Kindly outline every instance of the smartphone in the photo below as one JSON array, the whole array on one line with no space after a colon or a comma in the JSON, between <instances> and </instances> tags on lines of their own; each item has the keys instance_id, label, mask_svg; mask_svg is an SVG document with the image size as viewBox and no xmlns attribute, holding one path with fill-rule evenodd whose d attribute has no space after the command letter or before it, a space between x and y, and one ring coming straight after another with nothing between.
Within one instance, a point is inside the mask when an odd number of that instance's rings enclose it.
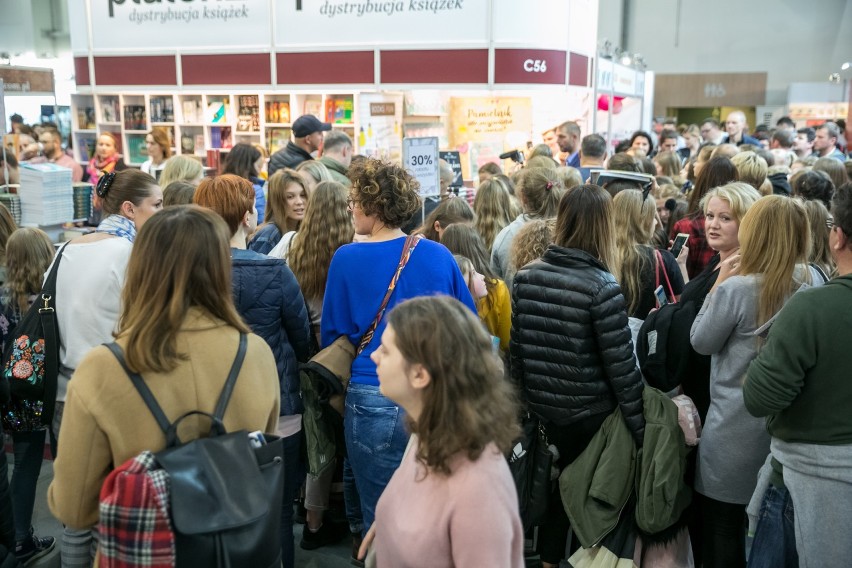
<instances>
[{"instance_id":1,"label":"smartphone","mask_svg":"<svg viewBox=\"0 0 852 568\"><path fill-rule=\"evenodd\" d=\"M654 293L657 300L658 308L661 308L669 303L662 284L655 289Z\"/></svg>"},{"instance_id":2,"label":"smartphone","mask_svg":"<svg viewBox=\"0 0 852 568\"><path fill-rule=\"evenodd\" d=\"M671 254L676 257L680 254L682 248L685 244L689 238L689 234L684 233L680 233L676 235L673 244L670 250Z\"/></svg>"}]
</instances>

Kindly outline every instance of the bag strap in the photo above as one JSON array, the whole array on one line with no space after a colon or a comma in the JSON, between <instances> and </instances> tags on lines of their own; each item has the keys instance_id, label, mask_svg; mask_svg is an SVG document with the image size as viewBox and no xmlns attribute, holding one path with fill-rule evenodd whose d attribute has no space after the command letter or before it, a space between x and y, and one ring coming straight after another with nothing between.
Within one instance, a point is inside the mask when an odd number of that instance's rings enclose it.
<instances>
[{"instance_id":1,"label":"bag strap","mask_svg":"<svg viewBox=\"0 0 852 568\"><path fill-rule=\"evenodd\" d=\"M70 243L66 242L59 250L36 303L43 302L38 309L39 317L44 335L45 345L45 374L43 412L43 424L49 427L54 415L58 385L60 341L55 309L56 305L56 284L58 273L58 269L64 250Z\"/></svg>"},{"instance_id":2,"label":"bag strap","mask_svg":"<svg viewBox=\"0 0 852 568\"><path fill-rule=\"evenodd\" d=\"M816 270L822 279L823 280L823 284L828 283L829 279L829 277L825 272L820 266L813 262L809 262L809 266Z\"/></svg>"},{"instance_id":3,"label":"bag strap","mask_svg":"<svg viewBox=\"0 0 852 568\"><path fill-rule=\"evenodd\" d=\"M106 345L114 355L149 409L163 432L168 436L172 425L159 405L150 389L139 374L131 371L127 365L123 350L115 341ZM224 386L217 403L213 416L217 420L221 421L231 396L247 350L247 335L241 332L239 345L237 353Z\"/></svg>"},{"instance_id":4,"label":"bag strap","mask_svg":"<svg viewBox=\"0 0 852 568\"><path fill-rule=\"evenodd\" d=\"M414 249L423 236L420 234L408 236L405 241L397 268L389 284L385 295L376 316L364 335L363 335L356 351L356 358L365 349L372 339L386 309L390 298L397 284L403 270L411 256Z\"/></svg>"},{"instance_id":5,"label":"bag strap","mask_svg":"<svg viewBox=\"0 0 852 568\"><path fill-rule=\"evenodd\" d=\"M55 306L56 287L56 283L58 275L58 268L62 259L63 252L70 242L70 241L64 244L59 250L55 256L55 260L46 278L42 288L42 295L48 294L53 298Z\"/></svg>"},{"instance_id":6,"label":"bag strap","mask_svg":"<svg viewBox=\"0 0 852 568\"><path fill-rule=\"evenodd\" d=\"M668 289L669 297L673 303L675 300L675 295L666 270L665 271L665 266L662 262L662 256L660 250L654 250L657 258L657 264L658 268L662 267L662 272L665 279L666 285ZM659 286L659 275L657 275L657 282L656 286Z\"/></svg>"}]
</instances>

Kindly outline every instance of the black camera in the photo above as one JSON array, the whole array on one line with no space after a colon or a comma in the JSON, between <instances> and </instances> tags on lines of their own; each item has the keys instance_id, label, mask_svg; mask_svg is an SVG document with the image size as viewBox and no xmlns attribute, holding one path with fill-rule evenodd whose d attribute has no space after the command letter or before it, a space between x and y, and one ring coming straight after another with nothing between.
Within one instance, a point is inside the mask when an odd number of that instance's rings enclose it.
<instances>
[{"instance_id":1,"label":"black camera","mask_svg":"<svg viewBox=\"0 0 852 568\"><path fill-rule=\"evenodd\" d=\"M520 150L516 149L500 154L499 157L501 159L510 159L515 162L520 164L524 164L524 154Z\"/></svg>"}]
</instances>

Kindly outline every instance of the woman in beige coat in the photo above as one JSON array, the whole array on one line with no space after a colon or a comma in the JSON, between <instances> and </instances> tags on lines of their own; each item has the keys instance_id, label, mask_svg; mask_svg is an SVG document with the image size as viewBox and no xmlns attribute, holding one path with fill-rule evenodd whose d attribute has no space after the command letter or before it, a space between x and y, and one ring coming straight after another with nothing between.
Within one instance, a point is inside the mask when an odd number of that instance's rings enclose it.
<instances>
[{"instance_id":1,"label":"woman in beige coat","mask_svg":"<svg viewBox=\"0 0 852 568\"><path fill-rule=\"evenodd\" d=\"M117 340L131 369L141 374L170 421L191 410L213 411L238 347L240 333L248 333L248 349L224 418L225 429L274 432L278 421L280 395L277 370L271 350L262 338L250 333L234 308L231 291L229 230L217 214L195 206L180 206L155 214L140 231L129 261L126 283L122 293L122 312ZM104 345L92 349L78 366L69 385L60 437L62 449L54 465L55 476L48 493L49 507L59 521L73 528L88 528L98 523L98 500L101 486L112 469L145 450L158 451L166 446L164 434L113 354ZM208 419L184 420L180 435L185 442L202 436L211 428Z\"/></svg>"}]
</instances>

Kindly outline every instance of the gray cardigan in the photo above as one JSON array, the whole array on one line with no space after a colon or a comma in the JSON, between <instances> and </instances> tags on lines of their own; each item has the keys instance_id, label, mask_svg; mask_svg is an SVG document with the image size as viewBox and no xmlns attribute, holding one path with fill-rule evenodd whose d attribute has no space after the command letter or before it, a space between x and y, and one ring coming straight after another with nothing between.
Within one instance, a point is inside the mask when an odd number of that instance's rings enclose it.
<instances>
[{"instance_id":1,"label":"gray cardigan","mask_svg":"<svg viewBox=\"0 0 852 568\"><path fill-rule=\"evenodd\" d=\"M755 335L759 295L759 275L732 276L707 297L691 328L690 338L693 347L698 353L711 356L710 396L711 401L702 433L698 456L698 468L695 488L701 494L719 501L736 504L748 504L756 485L758 473L769 452L770 438L765 425L765 419L752 417L744 406L742 387L748 366L757 355L758 341ZM811 270L811 282L822 282Z\"/></svg>"}]
</instances>

